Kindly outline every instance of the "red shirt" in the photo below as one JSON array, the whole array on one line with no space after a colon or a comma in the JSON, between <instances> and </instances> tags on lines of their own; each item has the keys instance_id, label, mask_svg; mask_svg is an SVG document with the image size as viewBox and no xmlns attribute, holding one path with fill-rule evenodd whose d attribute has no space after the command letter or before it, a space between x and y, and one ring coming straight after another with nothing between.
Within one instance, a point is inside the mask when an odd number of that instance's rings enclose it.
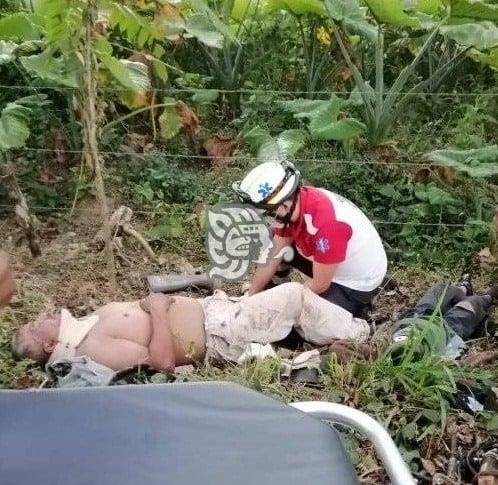
<instances>
[{"instance_id":1,"label":"red shirt","mask_svg":"<svg viewBox=\"0 0 498 485\"><path fill-rule=\"evenodd\" d=\"M322 264L337 264L345 261L349 242L353 234L353 228L345 222L337 220L336 213L331 199L322 191L314 187L303 186L300 192L300 206L299 217L296 222L290 224L285 228L274 228L274 234L283 237L291 237L298 250L305 257Z\"/></svg>"}]
</instances>

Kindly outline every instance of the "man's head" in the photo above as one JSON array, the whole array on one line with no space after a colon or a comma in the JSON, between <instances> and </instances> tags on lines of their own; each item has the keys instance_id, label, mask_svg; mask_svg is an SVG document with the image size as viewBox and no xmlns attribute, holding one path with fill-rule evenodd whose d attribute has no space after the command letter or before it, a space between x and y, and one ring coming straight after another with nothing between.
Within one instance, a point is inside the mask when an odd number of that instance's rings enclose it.
<instances>
[{"instance_id":1,"label":"man's head","mask_svg":"<svg viewBox=\"0 0 498 485\"><path fill-rule=\"evenodd\" d=\"M287 224L298 219L299 213L299 192L302 182L301 174L292 163L285 161L283 162L266 162L259 165L253 169L246 175L242 181L233 184L233 188L242 201L264 210L274 216L280 222Z\"/></svg>"},{"instance_id":2,"label":"man's head","mask_svg":"<svg viewBox=\"0 0 498 485\"><path fill-rule=\"evenodd\" d=\"M12 352L17 359L29 358L43 365L48 359L53 351L58 340L60 324L60 315L52 315L45 313L39 316L34 322L24 325L18 328L15 333L12 340Z\"/></svg>"}]
</instances>

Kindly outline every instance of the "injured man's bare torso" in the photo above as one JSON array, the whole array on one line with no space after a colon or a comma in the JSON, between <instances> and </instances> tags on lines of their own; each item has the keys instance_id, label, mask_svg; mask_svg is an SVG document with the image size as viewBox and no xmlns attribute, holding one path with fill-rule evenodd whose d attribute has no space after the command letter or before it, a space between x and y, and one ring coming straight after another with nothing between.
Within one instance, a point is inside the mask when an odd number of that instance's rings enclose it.
<instances>
[{"instance_id":1,"label":"injured man's bare torso","mask_svg":"<svg viewBox=\"0 0 498 485\"><path fill-rule=\"evenodd\" d=\"M29 357L41 363L81 356L85 356L114 370L120 370L141 365L148 365L163 371L172 371L176 367L206 358L237 363L252 344L270 344L284 339L294 328L304 340L316 345L326 345L335 339L365 340L369 333L368 324L363 320L354 317L346 310L322 298L300 284L292 282L240 299L231 298L219 289L211 296L201 299L153 294L141 301L106 304L85 318L76 319L65 309L58 316L39 318L36 322L19 327L14 337L13 350L19 357Z\"/></svg>"},{"instance_id":2,"label":"injured man's bare torso","mask_svg":"<svg viewBox=\"0 0 498 485\"><path fill-rule=\"evenodd\" d=\"M132 302L116 302L105 305L93 313L100 318L76 350L76 355L85 355L98 362L103 360L103 354L109 353L112 343L109 339L120 340L119 351L123 352L123 368L135 366L146 363L149 355L149 347L152 335L152 328L151 315L143 310L137 300ZM205 353L206 339L204 328L204 313L201 305L196 299L179 296L175 296L172 303L168 309L166 317L171 330L176 366L183 365L202 359Z\"/></svg>"}]
</instances>

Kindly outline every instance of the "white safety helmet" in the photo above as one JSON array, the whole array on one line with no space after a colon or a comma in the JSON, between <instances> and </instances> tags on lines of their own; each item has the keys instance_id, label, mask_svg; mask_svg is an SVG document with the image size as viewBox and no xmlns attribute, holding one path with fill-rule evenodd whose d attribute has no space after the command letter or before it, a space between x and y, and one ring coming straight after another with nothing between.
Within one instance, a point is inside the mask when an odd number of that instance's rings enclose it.
<instances>
[{"instance_id":1,"label":"white safety helmet","mask_svg":"<svg viewBox=\"0 0 498 485\"><path fill-rule=\"evenodd\" d=\"M243 201L259 208L267 209L276 208L286 200L290 199L294 195L301 184L302 178L300 172L296 169L292 163L286 161L282 162L266 162L262 163L253 169L244 177L242 181L235 182L231 187Z\"/></svg>"}]
</instances>

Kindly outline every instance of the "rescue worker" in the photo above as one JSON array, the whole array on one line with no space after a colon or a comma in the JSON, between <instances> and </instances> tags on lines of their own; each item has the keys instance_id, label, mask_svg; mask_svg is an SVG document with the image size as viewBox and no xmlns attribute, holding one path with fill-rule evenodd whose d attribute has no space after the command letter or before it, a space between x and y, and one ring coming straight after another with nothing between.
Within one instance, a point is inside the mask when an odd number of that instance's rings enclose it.
<instances>
[{"instance_id":1,"label":"rescue worker","mask_svg":"<svg viewBox=\"0 0 498 485\"><path fill-rule=\"evenodd\" d=\"M248 294L253 295L269 287L276 276L286 277L292 266L311 278L305 283L309 289L329 301L340 306L359 318L364 318L372 300L378 292L387 270L387 257L380 237L375 227L365 214L349 200L331 191L303 184L301 175L291 162L264 162L253 169L240 181L233 184L232 188L243 202L264 210L268 214L274 217L273 229L274 239L273 256L266 265L259 266L252 279ZM287 265L282 264L282 248L292 246L294 257Z\"/></svg>"}]
</instances>

